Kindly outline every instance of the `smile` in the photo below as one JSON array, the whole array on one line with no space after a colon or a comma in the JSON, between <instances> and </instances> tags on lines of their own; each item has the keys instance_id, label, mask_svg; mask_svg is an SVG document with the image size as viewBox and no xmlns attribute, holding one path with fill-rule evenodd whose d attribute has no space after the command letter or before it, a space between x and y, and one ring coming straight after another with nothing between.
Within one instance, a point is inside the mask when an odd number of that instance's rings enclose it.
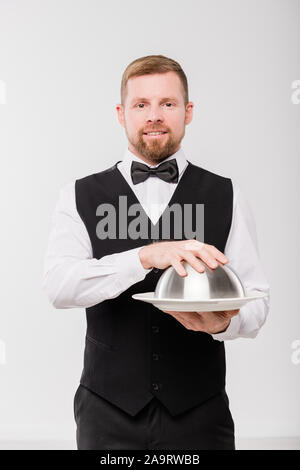
<instances>
[{"instance_id":1,"label":"smile","mask_svg":"<svg viewBox=\"0 0 300 470\"><path fill-rule=\"evenodd\" d=\"M155 132L153 133L143 134L150 138L160 138L164 135L168 133L166 132Z\"/></svg>"}]
</instances>

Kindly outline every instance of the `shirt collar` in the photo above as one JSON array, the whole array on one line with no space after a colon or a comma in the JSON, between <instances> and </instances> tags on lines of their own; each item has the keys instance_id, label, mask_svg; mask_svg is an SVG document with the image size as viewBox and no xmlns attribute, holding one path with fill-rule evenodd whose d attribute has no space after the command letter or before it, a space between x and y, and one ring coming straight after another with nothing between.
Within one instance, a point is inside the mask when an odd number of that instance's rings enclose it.
<instances>
[{"instance_id":1,"label":"shirt collar","mask_svg":"<svg viewBox=\"0 0 300 470\"><path fill-rule=\"evenodd\" d=\"M124 152L122 161L118 164L118 168L120 168L125 171L130 176L131 163L133 160L142 163L147 164L143 160L131 152L127 147ZM183 150L181 148L176 152L164 160L164 162L175 158L177 162L179 179L188 163ZM153 168L159 165L159 164L154 165L150 165L146 164L150 167Z\"/></svg>"}]
</instances>

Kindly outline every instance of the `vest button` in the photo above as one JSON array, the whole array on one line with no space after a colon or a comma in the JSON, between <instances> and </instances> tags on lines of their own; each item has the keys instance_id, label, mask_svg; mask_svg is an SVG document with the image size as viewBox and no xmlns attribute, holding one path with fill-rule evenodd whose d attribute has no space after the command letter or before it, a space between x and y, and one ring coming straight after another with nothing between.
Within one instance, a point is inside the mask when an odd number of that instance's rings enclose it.
<instances>
[{"instance_id":1,"label":"vest button","mask_svg":"<svg viewBox=\"0 0 300 470\"><path fill-rule=\"evenodd\" d=\"M152 386L155 391L158 391L159 389L160 388L158 383L153 383Z\"/></svg>"},{"instance_id":2,"label":"vest button","mask_svg":"<svg viewBox=\"0 0 300 470\"><path fill-rule=\"evenodd\" d=\"M160 272L159 271L159 268L155 268L157 267L153 268L153 272L156 273Z\"/></svg>"},{"instance_id":3,"label":"vest button","mask_svg":"<svg viewBox=\"0 0 300 470\"><path fill-rule=\"evenodd\" d=\"M159 331L159 327L157 326L152 326L152 329L153 333L158 333Z\"/></svg>"},{"instance_id":4,"label":"vest button","mask_svg":"<svg viewBox=\"0 0 300 470\"><path fill-rule=\"evenodd\" d=\"M158 360L159 359L159 355L157 353L153 353L152 356L153 360Z\"/></svg>"}]
</instances>

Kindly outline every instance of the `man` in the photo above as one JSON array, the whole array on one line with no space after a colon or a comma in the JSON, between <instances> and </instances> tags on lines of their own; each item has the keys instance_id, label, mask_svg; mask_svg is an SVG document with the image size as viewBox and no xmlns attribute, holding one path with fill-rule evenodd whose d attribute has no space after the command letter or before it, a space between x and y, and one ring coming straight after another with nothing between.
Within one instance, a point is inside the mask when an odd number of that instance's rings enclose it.
<instances>
[{"instance_id":1,"label":"man","mask_svg":"<svg viewBox=\"0 0 300 470\"><path fill-rule=\"evenodd\" d=\"M74 399L77 445L79 449L235 449L233 421L225 388L225 354L224 341L240 337L255 337L265 321L269 307L269 297L250 302L239 310L219 312L183 312L161 311L151 304L132 299L133 293L153 291L164 269L172 265L180 276L187 275L181 261L185 261L199 272L230 262L241 279L246 290L258 290L269 293L269 287L259 261L255 224L250 209L237 185L231 179L210 172L188 161L181 147L186 125L192 121L193 103L189 101L186 76L178 63L167 57L156 55L139 58L128 65L122 77L121 102L116 108L120 124L125 128L129 144L122 159L110 168L69 183L62 190L55 211L45 262L44 287L54 308L86 308L87 327L83 370ZM171 204L188 205L204 204L204 241L188 237L175 238L177 228L174 219L169 219L170 238L166 240L159 231L166 210ZM150 231L145 239L121 235L123 219L129 227L133 222L133 213L126 218L120 204L120 196L125 197L129 209L137 203ZM117 218L107 222L103 216L113 207ZM106 237L103 231L103 220L110 228Z\"/></svg>"}]
</instances>

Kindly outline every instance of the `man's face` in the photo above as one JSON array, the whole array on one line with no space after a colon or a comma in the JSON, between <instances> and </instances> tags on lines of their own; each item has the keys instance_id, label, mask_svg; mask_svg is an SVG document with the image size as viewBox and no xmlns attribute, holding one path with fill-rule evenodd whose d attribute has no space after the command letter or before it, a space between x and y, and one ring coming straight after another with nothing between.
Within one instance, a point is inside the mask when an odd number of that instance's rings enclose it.
<instances>
[{"instance_id":1,"label":"man's face","mask_svg":"<svg viewBox=\"0 0 300 470\"><path fill-rule=\"evenodd\" d=\"M185 125L189 123L192 119L192 113L193 103L189 102L185 107L182 84L177 74L171 71L166 73L145 75L131 78L127 84L127 94L124 106L120 104L116 107L118 114L119 121L124 128L128 139L128 149L147 163L152 164L156 164L178 151L182 140L185 134ZM148 133L161 130L164 134L151 136Z\"/></svg>"}]
</instances>

